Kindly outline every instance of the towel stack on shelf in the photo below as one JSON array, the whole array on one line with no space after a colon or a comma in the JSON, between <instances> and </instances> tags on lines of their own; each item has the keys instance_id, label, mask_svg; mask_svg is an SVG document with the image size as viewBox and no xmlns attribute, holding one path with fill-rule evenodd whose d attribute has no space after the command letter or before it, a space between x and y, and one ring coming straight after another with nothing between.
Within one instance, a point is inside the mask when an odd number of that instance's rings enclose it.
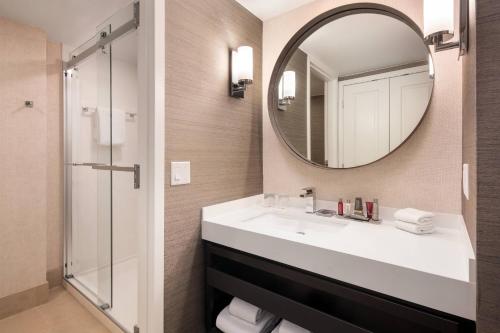
<instances>
[{"instance_id":1,"label":"towel stack on shelf","mask_svg":"<svg viewBox=\"0 0 500 333\"><path fill-rule=\"evenodd\" d=\"M280 323L272 332L273 333L311 333L310 331L303 328L283 319Z\"/></svg>"},{"instance_id":2,"label":"towel stack on shelf","mask_svg":"<svg viewBox=\"0 0 500 333\"><path fill-rule=\"evenodd\" d=\"M434 232L434 221L433 223L434 214L429 212L419 210L411 208L405 208L395 212L394 217L396 220L396 227L402 230L416 234L428 234Z\"/></svg>"},{"instance_id":3,"label":"towel stack on shelf","mask_svg":"<svg viewBox=\"0 0 500 333\"><path fill-rule=\"evenodd\" d=\"M224 333L270 333L279 320L276 316L238 298L233 298L230 304L225 308L221 312L218 316L216 322L216 327Z\"/></svg>"}]
</instances>

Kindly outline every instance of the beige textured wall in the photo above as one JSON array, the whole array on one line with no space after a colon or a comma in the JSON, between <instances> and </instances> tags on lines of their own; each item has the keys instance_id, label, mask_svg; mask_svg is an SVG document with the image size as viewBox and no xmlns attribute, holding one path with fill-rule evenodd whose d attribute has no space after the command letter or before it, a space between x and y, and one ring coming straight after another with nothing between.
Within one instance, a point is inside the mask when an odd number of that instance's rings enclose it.
<instances>
[{"instance_id":1,"label":"beige textured wall","mask_svg":"<svg viewBox=\"0 0 500 333\"><path fill-rule=\"evenodd\" d=\"M433 54L436 68L436 78L432 101L429 111L422 124L416 132L403 147L385 159L371 165L349 170L322 170L305 164L291 155L279 141L270 123L267 107L267 92L269 81L276 59L286 43L297 30L314 17L337 6L354 2L347 0L319 0L264 22L263 61L263 129L264 191L286 193L297 195L301 187L308 186L316 186L319 199L333 200L361 196L368 199L378 198L383 206L398 207L412 206L417 208L443 212L461 213L461 167L462 155L461 64L457 59L457 52L451 51ZM407 15L422 27L422 2L413 0L380 0L375 2L394 7Z\"/></svg>"},{"instance_id":2,"label":"beige textured wall","mask_svg":"<svg viewBox=\"0 0 500 333\"><path fill-rule=\"evenodd\" d=\"M204 310L203 255L200 232L201 208L204 206L262 193L262 74L262 22L243 8L235 0L166 0L166 165L165 220L165 332L204 332ZM248 44L254 48L254 84L250 86L244 100L229 97L229 49ZM191 160L191 185L170 187L170 161Z\"/></svg>"},{"instance_id":3,"label":"beige textured wall","mask_svg":"<svg viewBox=\"0 0 500 333\"><path fill-rule=\"evenodd\" d=\"M463 158L463 163L469 164L469 200L462 193L462 212L474 249L476 248L476 220L477 216L476 212L477 202L477 155L476 146L477 142L476 117L476 16L475 1L471 0L469 6L470 25L469 34L470 38L469 51L463 58L463 83L462 87L463 91L463 146L462 150Z\"/></svg>"},{"instance_id":4,"label":"beige textured wall","mask_svg":"<svg viewBox=\"0 0 500 333\"><path fill-rule=\"evenodd\" d=\"M0 184L0 298L18 292L46 283L47 259L46 223L47 209L47 114L46 35L42 31L0 18L0 173L2 177ZM34 108L24 108L24 100L34 100Z\"/></svg>"},{"instance_id":5,"label":"beige textured wall","mask_svg":"<svg viewBox=\"0 0 500 333\"><path fill-rule=\"evenodd\" d=\"M47 49L46 54L47 60L46 64L47 82L47 109L46 113L47 123L47 235L47 279L51 287L61 283L63 271L62 267L63 263L63 136L62 73L62 45L59 43L47 42Z\"/></svg>"}]
</instances>

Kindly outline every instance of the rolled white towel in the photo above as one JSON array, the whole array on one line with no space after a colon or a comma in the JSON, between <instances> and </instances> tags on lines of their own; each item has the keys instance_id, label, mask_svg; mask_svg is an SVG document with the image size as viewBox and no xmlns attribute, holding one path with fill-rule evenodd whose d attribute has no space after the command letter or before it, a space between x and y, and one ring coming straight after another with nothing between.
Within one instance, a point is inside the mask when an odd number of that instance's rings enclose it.
<instances>
[{"instance_id":1,"label":"rolled white towel","mask_svg":"<svg viewBox=\"0 0 500 333\"><path fill-rule=\"evenodd\" d=\"M404 208L406 209L401 209L395 212L394 218L398 220L410 223L421 224L427 224L432 221L434 215L433 213L420 210L411 208Z\"/></svg>"},{"instance_id":2,"label":"rolled white towel","mask_svg":"<svg viewBox=\"0 0 500 333\"><path fill-rule=\"evenodd\" d=\"M434 232L434 228L433 224L423 225L401 221L396 221L396 227L400 229L411 233L418 234L429 234Z\"/></svg>"},{"instance_id":3,"label":"rolled white towel","mask_svg":"<svg viewBox=\"0 0 500 333\"><path fill-rule=\"evenodd\" d=\"M234 297L231 302L229 306L229 310L230 314L252 324L257 324L261 319L263 314L263 310L254 305L244 301L236 297Z\"/></svg>"},{"instance_id":4,"label":"rolled white towel","mask_svg":"<svg viewBox=\"0 0 500 333\"><path fill-rule=\"evenodd\" d=\"M305 329L288 321L284 319L283 319L277 328L277 333L311 333L311 331Z\"/></svg>"},{"instance_id":5,"label":"rolled white towel","mask_svg":"<svg viewBox=\"0 0 500 333\"><path fill-rule=\"evenodd\" d=\"M230 314L229 310L229 306L226 306L217 317L216 322L216 327L220 330L225 333L269 333L273 328L279 319L272 314L265 311L260 321L255 325L238 318Z\"/></svg>"}]
</instances>

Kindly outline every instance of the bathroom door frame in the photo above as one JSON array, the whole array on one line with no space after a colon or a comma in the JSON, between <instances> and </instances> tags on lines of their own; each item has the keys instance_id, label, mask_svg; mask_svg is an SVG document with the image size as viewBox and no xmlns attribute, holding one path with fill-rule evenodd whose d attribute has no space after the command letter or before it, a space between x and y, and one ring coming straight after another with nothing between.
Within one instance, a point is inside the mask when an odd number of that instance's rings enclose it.
<instances>
[{"instance_id":1,"label":"bathroom door frame","mask_svg":"<svg viewBox=\"0 0 500 333\"><path fill-rule=\"evenodd\" d=\"M140 162L147 167L141 169L141 177L146 188L140 195L140 202L141 212L146 214L145 223L140 223L139 232L138 325L141 333L155 333L164 331L164 194L165 172L165 5L165 0L140 0L140 18L138 63L139 77L139 106L147 116L147 121L141 122L139 145L148 149L140 149Z\"/></svg>"}]
</instances>

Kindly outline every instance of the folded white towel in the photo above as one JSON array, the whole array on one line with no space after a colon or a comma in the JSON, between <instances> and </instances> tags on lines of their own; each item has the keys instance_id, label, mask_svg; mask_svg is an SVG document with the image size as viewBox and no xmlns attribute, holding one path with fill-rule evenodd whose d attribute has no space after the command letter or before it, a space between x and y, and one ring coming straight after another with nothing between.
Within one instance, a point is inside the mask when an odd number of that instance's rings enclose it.
<instances>
[{"instance_id":1,"label":"folded white towel","mask_svg":"<svg viewBox=\"0 0 500 333\"><path fill-rule=\"evenodd\" d=\"M234 297L231 302L229 306L229 310L230 314L241 319L246 321L252 324L257 324L261 319L263 314L263 310L254 305L244 301L238 298Z\"/></svg>"},{"instance_id":2,"label":"folded white towel","mask_svg":"<svg viewBox=\"0 0 500 333\"><path fill-rule=\"evenodd\" d=\"M125 112L119 109L113 108L112 115L112 126L110 126L111 119L110 110L109 108L102 107L98 107L95 115L94 126L94 137L99 145L108 146L112 143L113 146L117 145L121 145L125 143ZM112 140L111 137L111 129L112 131Z\"/></svg>"},{"instance_id":3,"label":"folded white towel","mask_svg":"<svg viewBox=\"0 0 500 333\"><path fill-rule=\"evenodd\" d=\"M401 221L396 221L396 227L402 230L416 234L429 234L434 232L434 228L433 224L423 225L412 223Z\"/></svg>"},{"instance_id":4,"label":"folded white towel","mask_svg":"<svg viewBox=\"0 0 500 333\"><path fill-rule=\"evenodd\" d=\"M277 328L277 333L310 333L310 331L303 328L288 321L283 319Z\"/></svg>"},{"instance_id":5,"label":"folded white towel","mask_svg":"<svg viewBox=\"0 0 500 333\"><path fill-rule=\"evenodd\" d=\"M279 319L272 314L268 312L264 312L261 319L258 323L254 325L250 323L231 315L229 311L229 306L227 306L218 316L216 320L216 327L220 330L225 333L270 333L276 323Z\"/></svg>"},{"instance_id":6,"label":"folded white towel","mask_svg":"<svg viewBox=\"0 0 500 333\"><path fill-rule=\"evenodd\" d=\"M411 208L407 208L396 211L393 217L398 220L410 223L421 224L425 224L431 222L434 216L434 214L430 212L423 211Z\"/></svg>"}]
</instances>

